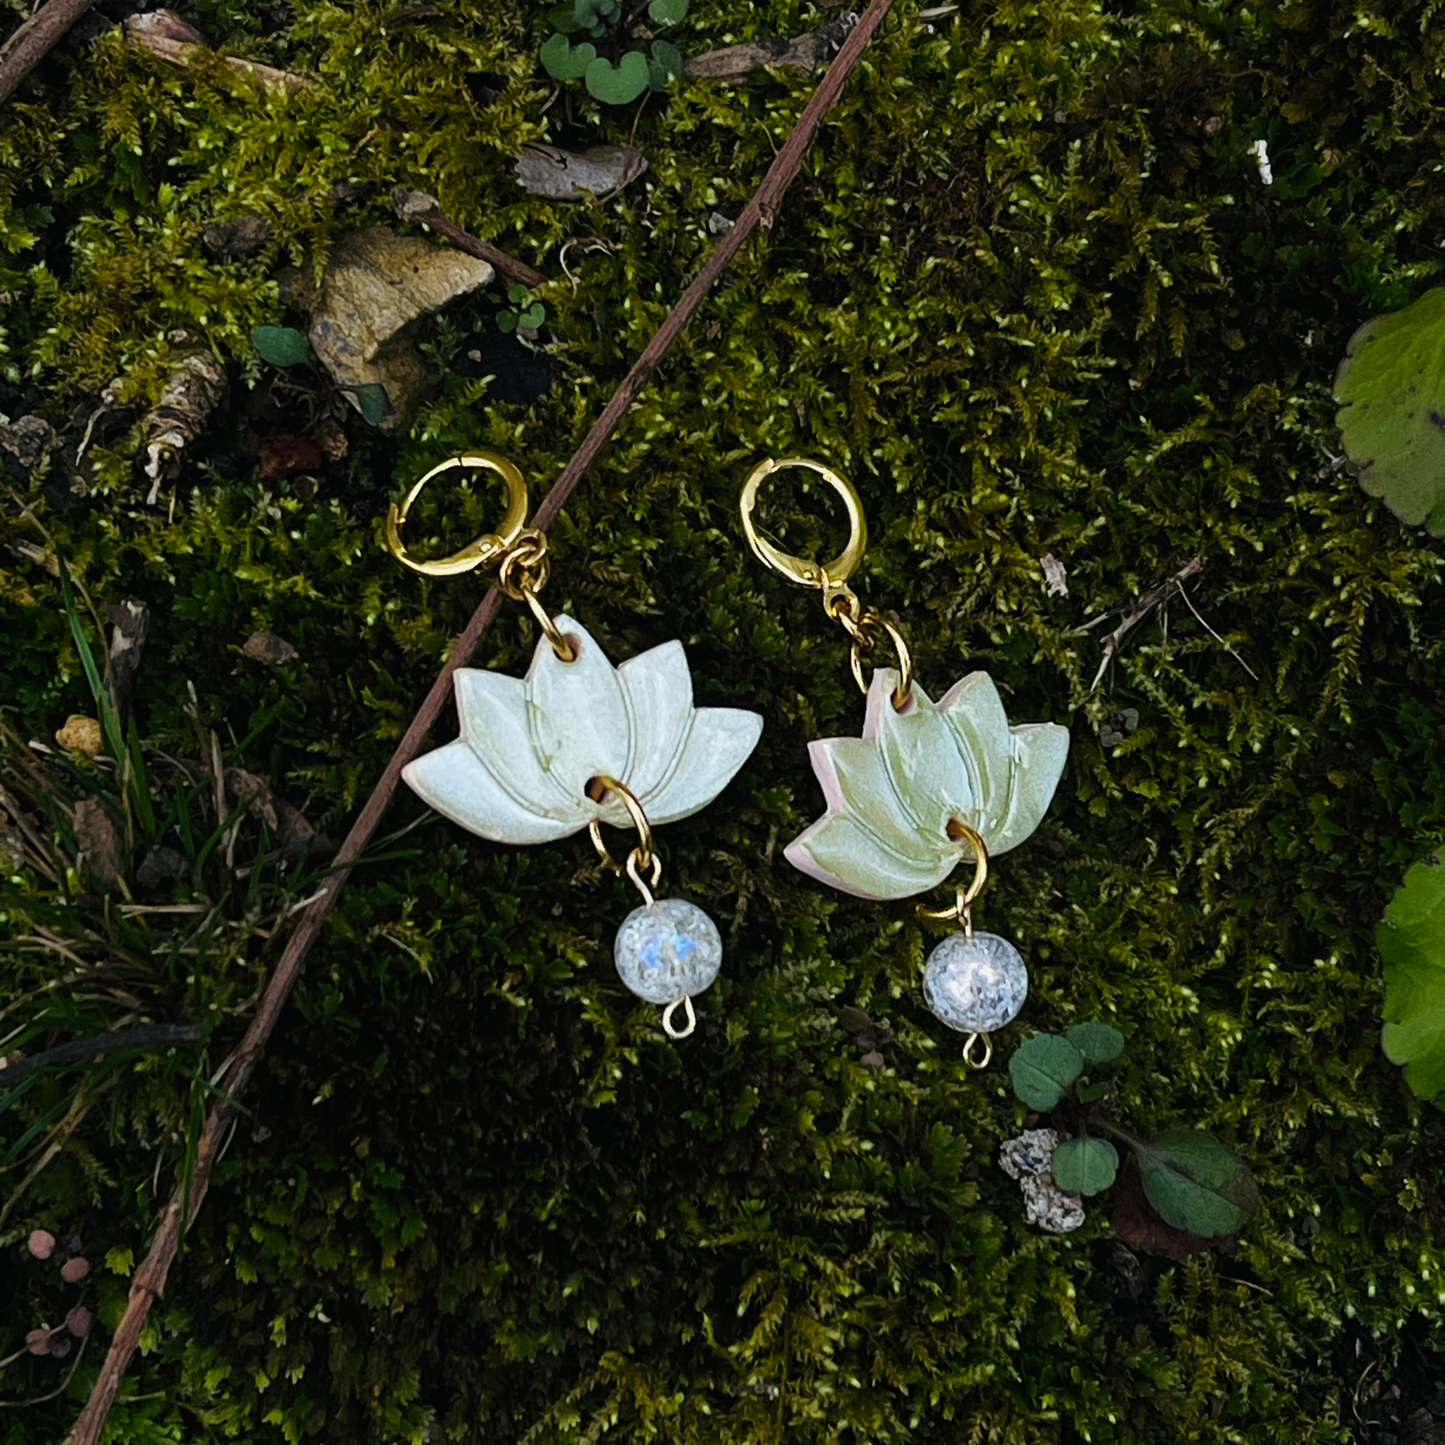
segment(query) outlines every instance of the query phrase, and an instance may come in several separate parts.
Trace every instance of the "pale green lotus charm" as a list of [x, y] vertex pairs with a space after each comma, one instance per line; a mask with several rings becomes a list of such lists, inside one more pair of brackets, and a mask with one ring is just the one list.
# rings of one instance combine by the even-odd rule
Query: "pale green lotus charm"
[[1019, 845], [1036, 829], [1052, 798], [1067, 758], [1068, 729], [1049, 723], [1010, 726], [996, 688], [986, 672], [969, 673], [934, 704], [915, 682], [902, 711], [891, 704], [899, 674], [881, 667], [873, 672], [862, 738], [825, 738], [810, 743], [811, 760], [827, 801], [827, 812], [787, 846], [786, 857], [801, 871], [840, 890], [870, 900], [898, 899], [921, 893], [945, 881], [960, 862], [973, 856], [970, 845], [949, 828], [958, 821], [977, 831], [991, 857]]

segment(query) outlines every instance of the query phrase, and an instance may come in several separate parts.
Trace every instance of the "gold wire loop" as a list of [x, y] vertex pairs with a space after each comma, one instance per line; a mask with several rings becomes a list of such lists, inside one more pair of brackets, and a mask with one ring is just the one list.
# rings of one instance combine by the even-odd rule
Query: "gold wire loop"
[[870, 629], [876, 626], [884, 630], [893, 644], [899, 664], [899, 680], [893, 691], [892, 700], [895, 709], [902, 709], [910, 699], [912, 686], [912, 664], [911, 653], [899, 630], [890, 622], [869, 611], [864, 614], [856, 629], [847, 619], [841, 619], [854, 639], [850, 654], [850, 662], [853, 675], [861, 691], [866, 695], [869, 689], [863, 670], [861, 648], [872, 644], [873, 638]]
[[978, 896], [987, 880], [989, 867], [987, 846], [978, 832], [960, 819], [953, 818], [948, 825], [949, 836], [956, 840], [968, 842], [974, 851], [974, 875], [967, 888], [957, 888], [954, 906], [943, 910], [932, 910], [919, 906], [918, 916], [940, 921], [961, 921], [967, 935], [972, 937], [971, 904]]
[[[860, 496], [850, 481], [836, 470], [815, 460], [799, 457], [785, 457], [780, 459], [766, 458], [755, 467], [746, 479], [741, 496], [741, 515], [744, 532], [751, 549], [762, 562], [788, 579], [806, 586], [824, 589], [841, 587], [857, 568], [866, 549], [867, 531]], [[823, 565], [782, 552], [760, 536], [752, 519], [760, 484], [774, 473], [789, 467], [802, 467], [817, 473], [842, 497], [845, 506], [850, 530], [847, 546], [835, 558]]]
[[[986, 1033], [971, 1033], [965, 1042], [963, 1052], [963, 1060], [968, 1068], [974, 1070], [984, 1070], [991, 1060], [993, 1051], [990, 1036]], [[983, 1047], [983, 1055], [978, 1058], [973, 1057], [975, 1046], [981, 1043]]]
[[[669, 1037], [676, 1040], [686, 1038], [694, 1032], [697, 1020], [690, 995], [684, 995], [666, 1006], [662, 1018], [662, 1026]], [[679, 1007], [683, 1008], [686, 1016], [686, 1027], [680, 1030], [673, 1026], [672, 1015]]]
[[641, 847], [634, 847], [629, 853], [625, 867], [625, 872], [638, 889], [643, 898], [645, 907], [650, 908], [656, 903], [654, 891], [660, 883], [662, 872], [661, 859], [654, 853], [650, 859], [651, 881], [645, 881], [641, 875], [641, 869], [649, 864], [643, 860]]
[[[410, 569], [429, 576], [456, 576], [486, 564], [505, 553], [523, 532], [528, 514], [527, 491], [521, 472], [512, 462], [496, 453], [480, 450], [449, 458], [427, 472], [413, 484], [399, 505], [394, 502], [389, 506], [385, 523], [386, 545], [397, 560]], [[421, 560], [409, 556], [401, 537], [401, 531], [411, 507], [426, 485], [442, 473], [454, 468], [491, 470], [501, 475], [507, 490], [507, 509], [496, 533], [483, 534], [452, 555], [444, 558]]]
[[547, 540], [544, 533], [534, 529], [525, 529], [502, 559], [498, 571], [498, 584], [506, 595], [515, 600], [525, 602], [559, 659], [564, 662], [576, 661], [576, 655], [571, 643], [560, 631], [537, 597], [550, 575], [550, 561], [547, 555]]
[[601, 820], [594, 818], [589, 824], [589, 834], [605, 867], [618, 874], [627, 872], [641, 888], [643, 884], [633, 871], [634, 860], [638, 872], [649, 868], [652, 873], [651, 886], [655, 888], [661, 879], [661, 863], [652, 850], [652, 829], [641, 804], [631, 789], [610, 775], [598, 774], [587, 783], [586, 791], [593, 801], [601, 802], [609, 790], [620, 797], [639, 833], [639, 842], [630, 855], [625, 866], [617, 863], [605, 845], [601, 832]]

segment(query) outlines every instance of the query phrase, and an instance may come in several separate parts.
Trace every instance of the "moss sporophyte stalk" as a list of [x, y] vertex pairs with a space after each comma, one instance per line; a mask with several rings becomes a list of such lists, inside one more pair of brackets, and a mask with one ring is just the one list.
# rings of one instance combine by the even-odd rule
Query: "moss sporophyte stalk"
[[[546, 612], [621, 665], [680, 639], [696, 709], [760, 715], [757, 746], [705, 810], [656, 828], [662, 887], [714, 921], [724, 960], [681, 1044], [615, 972], [616, 931], [641, 898], [580, 832], [532, 847], [476, 838], [402, 787], [330, 910], [238, 1107], [214, 1142], [207, 1123], [287, 946], [488, 586], [404, 570], [382, 547], [388, 505], [448, 457], [487, 450], [514, 460], [538, 496], [563, 470], [680, 295], [742, 225], [754, 191], [846, 43], [845, 7], [706, 0], [673, 19], [641, 7], [201, 5], [178, 17], [100, 0], [0, 103], [0, 722], [0, 1389], [7, 1445], [64, 1440], [98, 1376], [166, 1208], [217, 1161], [109, 1416], [115, 1440], [637, 1442], [929, 1445], [983, 1427], [1001, 1442], [1332, 1444], [1419, 1436], [1441, 1378], [1436, 857], [1445, 841], [1442, 546], [1431, 530], [1439, 241], [1442, 17], [1425, 4], [902, 6], [873, 35], [787, 193], [740, 248], [550, 525]], [[1027, 959], [1029, 996], [977, 1073], [922, 996], [929, 951], [964, 927], [821, 885], [788, 862], [787, 846], [829, 810], [808, 745], [859, 736], [866, 708], [818, 595], [750, 561], [737, 490], [762, 455], [817, 458], [853, 482], [870, 530], [851, 588], [878, 618], [859, 665], [901, 677], [888, 621], [930, 699], [972, 672], [991, 678], [1007, 728], [1046, 719], [1071, 737], [1057, 785], [1028, 838], [995, 857], [972, 918]], [[435, 560], [499, 529], [506, 487], [478, 476], [424, 491], [403, 523], [409, 554]], [[847, 524], [793, 471], [760, 490], [763, 537], [791, 557], [835, 558]], [[467, 666], [520, 685], [545, 634], [532, 609], [505, 601]], [[1062, 1236], [1035, 1225], [1003, 1153], [1039, 1161], [1081, 1222]], [[380, 255], [429, 259], [420, 309], [389, 308]], [[557, 39], [603, 63], [625, 103], [548, 70]], [[923, 903], [953, 907], [973, 857], [942, 821], [954, 870]], [[642, 840], [624, 806], [599, 826], [619, 865]], [[1127, 1041], [1103, 1062], [1072, 1035], [1093, 1020]], [[1016, 1094], [1027, 1061], [1054, 1069], [1051, 1103]], [[116, 652], [116, 613], [136, 603], [149, 634]], [[424, 750], [456, 738], [449, 685]], [[362, 282], [365, 332], [337, 322]]]

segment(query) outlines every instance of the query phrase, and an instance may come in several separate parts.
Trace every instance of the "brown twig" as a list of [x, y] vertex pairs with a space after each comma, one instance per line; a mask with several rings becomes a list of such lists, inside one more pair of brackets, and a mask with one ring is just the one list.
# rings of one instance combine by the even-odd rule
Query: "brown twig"
[[[1175, 595], [1183, 593], [1185, 582], [1202, 571], [1206, 565], [1201, 556], [1195, 556], [1174, 575], [1142, 595], [1104, 642], [1104, 653], [1090, 691], [1097, 687], [1108, 664], [1116, 654], [1126, 634], [1154, 610]], [[1104, 620], [1102, 616], [1085, 626], [1085, 630]]]
[[91, 6], [94, 0], [47, 0], [40, 10], [23, 22], [0, 46], [0, 104], [5, 101], [44, 57], [63, 37], [71, 27]]
[[[418, 754], [452, 690], [452, 675], [469, 661], [499, 610], [502, 593], [494, 584], [464, 630], [336, 856], [334, 878], [302, 914], [221, 1086], [222, 1096], [207, 1118], [190, 1179], [174, 1189], [147, 1255], [135, 1273], [127, 1306], [88, 1400], [65, 1445], [96, 1445], [154, 1299], [162, 1292], [185, 1224], [193, 1220], [206, 1194], [214, 1164], [234, 1118], [235, 1111], [326, 918], [392, 799], [404, 768]], [[721, 274], [754, 230], [770, 227], [816, 133], [862, 53], [893, 4], [893, 0], [870, 0], [753, 196], [642, 353], [560, 475], [530, 522], [542, 531], [551, 524]]]
[[401, 219], [419, 221], [448, 238], [456, 248], [476, 258], [487, 262], [503, 275], [530, 288], [544, 285], [548, 278], [524, 263], [489, 243], [469, 234], [442, 212], [435, 197], [397, 185], [392, 192], [394, 208]]

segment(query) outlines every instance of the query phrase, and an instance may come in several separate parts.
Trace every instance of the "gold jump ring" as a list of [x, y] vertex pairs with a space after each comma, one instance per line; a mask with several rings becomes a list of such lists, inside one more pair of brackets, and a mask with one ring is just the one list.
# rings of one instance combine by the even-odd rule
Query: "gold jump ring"
[[[652, 829], [641, 804], [631, 789], [610, 775], [598, 774], [588, 782], [586, 790], [594, 802], [602, 802], [607, 792], [614, 792], [622, 801], [639, 833], [639, 843], [633, 854], [638, 869], [652, 869], [654, 876], [651, 884], [655, 887], [660, 880], [660, 862], [652, 852]], [[594, 818], [589, 824], [589, 834], [604, 865], [619, 874], [625, 871], [624, 866], [617, 863], [608, 850], [601, 836], [601, 819]]]
[[919, 916], [940, 921], [962, 920], [971, 933], [970, 911], [972, 902], [977, 898], [988, 877], [988, 852], [986, 844], [978, 832], [960, 819], [953, 818], [948, 825], [949, 833], [955, 840], [969, 842], [974, 854], [974, 875], [966, 889], [960, 887], [956, 892], [956, 900], [953, 906], [944, 910], [931, 910], [919, 907]]
[[[385, 523], [386, 546], [397, 559], [409, 569], [430, 576], [454, 576], [468, 572], [506, 553], [524, 530], [528, 512], [526, 485], [519, 469], [507, 459], [495, 453], [478, 451], [449, 458], [427, 472], [413, 484], [399, 505], [394, 502], [389, 506]], [[491, 470], [500, 475], [507, 489], [507, 509], [497, 532], [483, 534], [449, 557], [426, 560], [415, 559], [408, 555], [400, 534], [411, 506], [428, 483], [442, 473], [454, 468]]]

